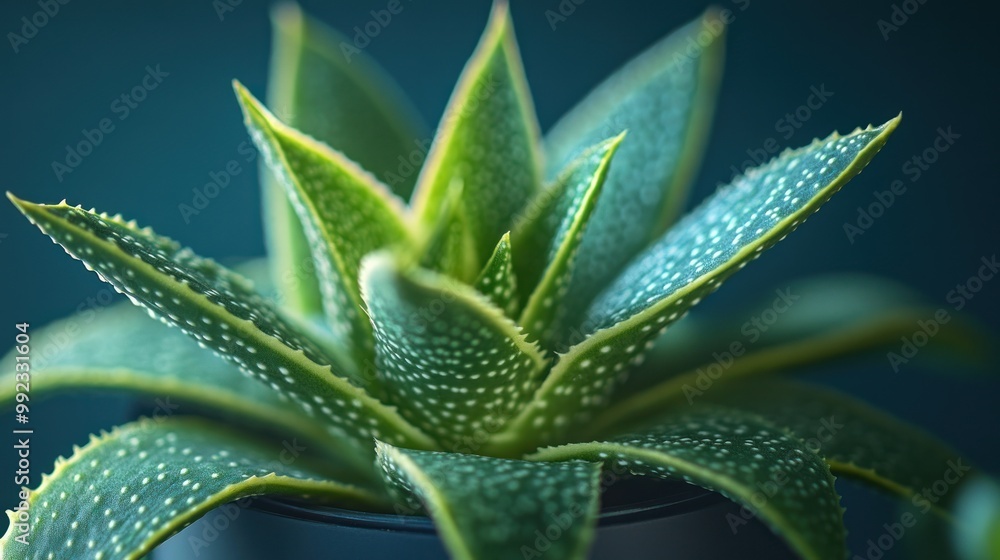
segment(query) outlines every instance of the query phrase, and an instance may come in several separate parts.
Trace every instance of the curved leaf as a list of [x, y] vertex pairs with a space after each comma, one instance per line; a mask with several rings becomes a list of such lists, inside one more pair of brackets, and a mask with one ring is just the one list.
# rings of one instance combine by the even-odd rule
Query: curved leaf
[[[343, 50], [340, 46], [351, 44], [345, 38], [320, 23], [305, 16], [295, 4], [289, 3], [277, 7], [272, 14], [274, 44], [268, 91], [268, 102], [288, 124], [343, 153], [362, 167], [379, 175], [400, 197], [407, 199], [410, 195], [425, 149], [426, 128], [409, 102], [380, 68], [363, 53]], [[301, 223], [287, 199], [286, 192], [266, 167], [262, 166], [265, 224], [274, 277], [284, 301], [292, 309], [305, 315], [322, 312], [320, 289], [311, 265], [312, 257]]]
[[540, 161], [539, 132], [519, 55], [506, 2], [497, 2], [488, 26], [472, 58], [468, 63], [450, 100], [424, 167], [421, 172], [412, 204], [421, 223], [428, 227], [437, 222], [445, 196], [456, 176], [463, 182], [462, 205], [467, 230], [464, 235], [471, 237], [479, 267], [491, 256], [497, 239], [508, 230], [515, 214], [537, 192], [540, 181]]
[[[755, 356], [769, 356], [757, 362], [772, 373], [837, 358], [861, 355], [899, 342], [899, 336], [912, 333], [917, 321], [934, 315], [928, 301], [912, 290], [889, 279], [861, 274], [832, 274], [797, 279], [765, 295], [753, 297], [754, 303], [734, 310], [731, 305], [701, 314], [697, 311], [671, 326], [668, 333], [658, 339], [642, 365], [631, 372], [627, 381], [613, 396], [613, 403], [647, 390], [657, 384], [690, 372], [705, 371], [720, 363], [726, 378], [732, 377], [730, 367], [744, 360], [757, 360]], [[957, 324], [935, 338], [942, 343], [928, 346], [928, 355], [938, 349], [945, 350], [953, 366], [955, 358], [968, 361], [984, 354], [982, 335], [969, 325]]]
[[447, 445], [453, 445], [460, 439], [471, 435], [498, 421], [503, 421], [525, 405], [536, 387], [545, 361], [535, 346], [527, 342], [514, 324], [471, 287], [425, 270], [402, 271], [390, 255], [378, 254], [366, 259], [361, 282], [375, 334], [377, 367], [390, 401], [399, 407], [401, 414]]
[[357, 281], [361, 258], [375, 250], [391, 245], [407, 245], [411, 243], [404, 217], [404, 206], [381, 183], [343, 155], [281, 123], [244, 88], [237, 81], [234, 86], [253, 139], [286, 189], [309, 239], [323, 298], [323, 307], [331, 328], [342, 347], [353, 351], [357, 364], [371, 360], [373, 350], [370, 326], [364, 314]]
[[255, 293], [245, 280], [213, 262], [199, 257], [168, 239], [157, 236], [149, 229], [137, 229], [134, 224], [66, 205], [36, 205], [11, 197], [20, 210], [72, 256], [97, 272], [99, 276], [159, 319], [175, 326], [239, 367], [245, 374], [276, 385], [304, 413], [321, 424], [332, 436], [341, 438], [363, 456], [371, 454], [371, 442], [374, 437], [401, 442], [414, 447], [429, 447], [433, 443], [390, 408], [377, 401], [347, 379], [334, 374], [325, 355], [278, 314], [267, 301]]
[[692, 404], [714, 391], [716, 385], [731, 381], [791, 373], [808, 373], [807, 365], [827, 365], [836, 360], [869, 352], [898, 342], [900, 334], [912, 332], [916, 320], [927, 317], [927, 312], [914, 308], [867, 320], [822, 334], [763, 347], [738, 358], [716, 354], [720, 359], [671, 376], [659, 383], [646, 386], [633, 387], [626, 382], [622, 396], [598, 414], [586, 428], [590, 433], [611, 433], [623, 426], [638, 424], [655, 416], [667, 406], [680, 403]]
[[686, 217], [639, 257], [596, 300], [588, 312], [588, 322], [594, 325], [592, 331], [613, 327], [624, 321], [661, 313], [668, 306], [689, 308], [684, 303], [707, 293], [737, 269], [777, 242], [794, 229], [867, 165], [899, 124], [899, 116], [880, 126], [857, 130], [845, 136], [835, 134], [794, 151], [786, 151], [763, 166], [754, 169], [720, 190]]
[[[567, 560], [583, 560], [593, 537], [598, 508], [599, 484], [599, 465], [577, 461], [558, 463], [540, 463], [452, 453], [412, 451], [379, 444], [378, 455], [387, 482], [407, 500], [404, 510], [417, 511], [422, 508], [427, 510], [452, 557], [456, 560], [487, 560], [545, 556]], [[551, 540], [551, 547], [542, 552], [534, 548], [538, 531], [545, 532], [552, 523], [558, 524], [561, 536]]]
[[716, 12], [712, 10], [654, 45], [609, 77], [556, 124], [546, 138], [549, 176], [553, 176], [584, 148], [627, 129], [630, 137], [616, 157], [617, 162], [609, 174], [602, 199], [581, 244], [577, 265], [567, 297], [570, 307], [577, 312], [566, 319], [567, 329], [576, 326], [589, 303], [635, 255], [672, 223], [683, 208], [707, 139], [722, 63], [724, 26]]
[[[289, 400], [280, 390], [242, 374], [240, 370], [199, 345], [178, 330], [151, 320], [139, 309], [126, 303], [67, 318], [32, 333], [33, 356], [31, 386], [33, 402], [55, 393], [88, 389], [132, 392], [153, 398], [157, 417], [173, 415], [187, 410], [187, 405], [246, 424], [250, 423], [275, 433], [306, 438], [326, 454], [353, 464], [356, 471], [367, 475], [371, 473], [371, 463], [306, 416], [290, 405]], [[12, 405], [15, 397], [14, 371], [15, 354], [11, 352], [0, 361], [0, 408]]]
[[[972, 478], [972, 468], [962, 456], [933, 437], [862, 402], [829, 389], [779, 380], [755, 380], [727, 384], [706, 397], [706, 401], [730, 406], [758, 414], [777, 425], [787, 428], [823, 456], [838, 475], [857, 479], [907, 499], [913, 498], [916, 505], [943, 512], [958, 493], [955, 487]], [[946, 478], [950, 488], [944, 496], [938, 496], [935, 492], [920, 494]]]
[[[543, 449], [529, 456], [530, 460], [549, 461], [583, 460], [617, 464], [637, 475], [681, 479], [718, 492], [739, 503], [769, 526], [804, 558], [840, 560], [846, 556], [845, 534], [839, 497], [834, 488], [834, 478], [826, 464], [800, 441], [753, 415], [720, 407], [702, 407], [697, 410], [670, 415], [654, 428], [601, 442], [581, 443]], [[748, 517], [728, 513], [726, 520], [734, 531], [747, 522]]]
[[[622, 426], [641, 422], [657, 414], [674, 401], [694, 402], [720, 382], [749, 377], [808, 372], [807, 367], [871, 355], [878, 350], [898, 345], [900, 337], [912, 333], [917, 322], [933, 315], [936, 309], [922, 305], [922, 298], [894, 282], [874, 277], [840, 274], [796, 281], [762, 299], [760, 304], [741, 312], [726, 311], [725, 316], [689, 317], [671, 327], [650, 351], [646, 361], [630, 373], [627, 380], [612, 397], [611, 404], [586, 426], [591, 433], [610, 433]], [[956, 317], [956, 324], [940, 334], [924, 356], [929, 357], [938, 350], [954, 365], [955, 359], [974, 360], [985, 353], [981, 333], [972, 326], [963, 324]]]
[[372, 507], [380, 504], [378, 498], [360, 489], [326, 480], [301, 465], [284, 464], [280, 449], [263, 446], [208, 422], [185, 419], [166, 419], [134, 422], [96, 438], [68, 459], [58, 461], [52, 474], [44, 477], [38, 489], [31, 491], [26, 504], [33, 520], [30, 531], [22, 539], [15, 512], [7, 511], [12, 524], [0, 542], [3, 557], [37, 560], [84, 557], [105, 560], [141, 557], [175, 533], [214, 508], [242, 497], [265, 494], [291, 496], [350, 507]]
[[517, 273], [524, 286], [531, 291], [526, 294], [523, 311], [518, 322], [525, 327], [533, 339], [539, 339], [544, 347], [555, 337], [556, 322], [565, 310], [563, 301], [573, 273], [575, 257], [599, 197], [613, 157], [624, 137], [624, 132], [589, 149], [568, 165], [566, 170], [555, 180], [554, 184], [538, 195], [528, 207], [527, 212], [515, 228], [512, 242], [518, 255], [524, 255], [517, 262]]
[[717, 192], [632, 263], [592, 306], [585, 329], [570, 334], [583, 340], [560, 358], [529, 408], [510, 424], [497, 443], [532, 436], [536, 442], [549, 442], [570, 427], [588, 423], [595, 411], [605, 406], [616, 387], [627, 375], [626, 367], [640, 363], [656, 337], [732, 274], [785, 236], [812, 213], [868, 163], [898, 124], [899, 116], [878, 128], [859, 129], [845, 136], [835, 135], [797, 150], [788, 151]]

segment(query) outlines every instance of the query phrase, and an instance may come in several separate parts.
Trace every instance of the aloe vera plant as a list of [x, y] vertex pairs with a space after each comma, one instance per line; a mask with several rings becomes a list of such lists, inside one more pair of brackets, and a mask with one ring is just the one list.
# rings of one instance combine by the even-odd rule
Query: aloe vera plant
[[[796, 227], [866, 166], [900, 123], [900, 117], [789, 151], [733, 180], [679, 220], [701, 151], [722, 63], [721, 24], [713, 11], [668, 36], [607, 79], [541, 139], [507, 8], [500, 2], [456, 88], [422, 164], [423, 125], [381, 71], [360, 54], [345, 62], [336, 35], [289, 6], [276, 12], [276, 46], [270, 104], [288, 116], [284, 123], [238, 82], [234, 88], [250, 134], [267, 161], [264, 180], [270, 275], [236, 273], [126, 219], [65, 204], [37, 204], [9, 196], [24, 215], [70, 254], [166, 327], [128, 306], [113, 308], [61, 345], [62, 351], [32, 375], [35, 397], [81, 388], [115, 389], [174, 400], [205, 413], [198, 418], [154, 417], [102, 434], [64, 460], [24, 497], [32, 519], [29, 533], [16, 517], [0, 543], [5, 558], [138, 558], [216, 506], [246, 495], [274, 495], [378, 512], [424, 512], [432, 518], [450, 555], [463, 559], [520, 558], [553, 516], [573, 511], [573, 522], [547, 553], [551, 558], [584, 558], [596, 529], [602, 468], [618, 466], [637, 476], [682, 479], [741, 502], [804, 558], [837, 559], [846, 556], [843, 514], [833, 475], [861, 480], [908, 499], [936, 480], [955, 453], [939, 442], [842, 394], [774, 378], [770, 374], [872, 349], [905, 333], [923, 308], [886, 299], [832, 316], [814, 315], [812, 329], [772, 335], [694, 402], [684, 390], [697, 382], [691, 351], [653, 344], [684, 332], [687, 310]], [[276, 461], [275, 436], [308, 443], [302, 457], [291, 464]], [[830, 416], [843, 426], [817, 449], [808, 442]], [[58, 324], [32, 334], [37, 344], [64, 333]], [[761, 501], [759, 488], [776, 480], [790, 481]], [[709, 328], [698, 334], [705, 348], [723, 340]], [[692, 53], [692, 37], [715, 37]], [[842, 285], [822, 297], [850, 298]], [[15, 371], [13, 353], [3, 361], [5, 376]], [[261, 286], [273, 284], [279, 298], [266, 297]], [[2, 403], [15, 400], [4, 382]]]

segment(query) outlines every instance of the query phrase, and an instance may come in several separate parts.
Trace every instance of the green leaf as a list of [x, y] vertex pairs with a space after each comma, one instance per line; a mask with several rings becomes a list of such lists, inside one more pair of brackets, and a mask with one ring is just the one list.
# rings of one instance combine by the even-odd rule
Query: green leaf
[[286, 188], [310, 242], [323, 297], [323, 306], [332, 330], [343, 348], [353, 349], [357, 364], [363, 364], [371, 360], [373, 349], [370, 325], [364, 313], [357, 281], [361, 259], [367, 254], [390, 245], [411, 245], [409, 233], [405, 224], [403, 204], [373, 177], [343, 155], [281, 123], [272, 115], [239, 83], [233, 83], [252, 136], [277, 177]]
[[468, 230], [463, 234], [471, 237], [479, 267], [485, 263], [491, 254], [497, 239], [509, 229], [514, 216], [538, 190], [540, 181], [540, 161], [539, 134], [506, 3], [498, 2], [478, 47], [465, 69], [446, 109], [414, 194], [413, 205], [420, 222], [428, 227], [437, 222], [445, 196], [456, 176], [463, 182], [462, 205]]
[[624, 426], [634, 425], [655, 416], [671, 404], [685, 403], [690, 404], [703, 399], [718, 383], [791, 373], [809, 373], [808, 365], [828, 365], [834, 361], [864, 354], [891, 344], [897, 344], [902, 333], [911, 333], [917, 320], [927, 317], [928, 313], [915, 308], [887, 316], [875, 317], [822, 334], [762, 347], [730, 362], [729, 357], [719, 353], [720, 360], [693, 367], [679, 374], [669, 375], [661, 383], [632, 385], [631, 380], [623, 384], [618, 399], [612, 399], [612, 404], [598, 414], [587, 426], [588, 433], [612, 433]]
[[91, 442], [67, 460], [58, 460], [53, 474], [43, 477], [41, 485], [28, 496], [27, 504], [32, 518], [31, 530], [23, 542], [16, 539], [20, 534], [16, 513], [7, 511], [12, 523], [0, 543], [4, 558], [43, 560], [55, 558], [91, 558], [101, 560], [139, 557], [212, 509], [239, 498], [263, 494], [291, 496], [348, 507], [372, 507], [380, 502], [363, 490], [324, 479], [303, 465], [281, 462], [281, 448], [263, 446], [211, 423], [189, 419], [162, 419], [128, 424], [100, 437], [92, 437]]
[[592, 306], [583, 331], [575, 331], [573, 335], [583, 340], [561, 357], [541, 387], [532, 405], [516, 418], [496, 440], [511, 442], [529, 437], [542, 444], [560, 436], [570, 427], [588, 423], [595, 412], [606, 406], [617, 385], [627, 378], [627, 367], [640, 363], [658, 335], [721, 284], [723, 280], [784, 237], [868, 163], [900, 121], [898, 117], [879, 127], [856, 130], [845, 136], [835, 135], [794, 151], [787, 151], [767, 164], [753, 170], [717, 192], [635, 260]]
[[[799, 437], [826, 459], [835, 473], [865, 482], [909, 500], [913, 499], [925, 511], [931, 507], [942, 512], [958, 493], [954, 486], [971, 478], [972, 467], [955, 451], [924, 432], [898, 420], [860, 401], [829, 389], [778, 380], [755, 380], [742, 382], [726, 383], [717, 390], [705, 395], [706, 401], [730, 406], [758, 414], [775, 424], [786, 428]], [[920, 493], [947, 478], [950, 486], [943, 498], [934, 493], [929, 494], [933, 502]]]
[[717, 12], [713, 10], [654, 45], [612, 75], [559, 121], [546, 137], [546, 150], [551, 178], [586, 147], [624, 130], [629, 130], [629, 139], [617, 154], [599, 205], [583, 239], [567, 300], [576, 313], [565, 320], [569, 329], [576, 326], [589, 303], [639, 251], [671, 224], [682, 210], [707, 139], [722, 64], [724, 27]]
[[389, 254], [376, 254], [365, 261], [361, 283], [375, 333], [377, 368], [390, 402], [398, 406], [402, 415], [446, 445], [451, 445], [509, 417], [526, 403], [537, 387], [545, 361], [535, 346], [527, 342], [514, 324], [471, 287], [425, 270], [401, 270]]
[[99, 277], [162, 320], [177, 327], [240, 368], [244, 373], [269, 384], [273, 382], [305, 415], [321, 424], [332, 436], [341, 438], [361, 455], [370, 455], [372, 438], [377, 437], [413, 447], [426, 447], [433, 444], [428, 438], [410, 425], [395, 412], [331, 369], [329, 361], [320, 350], [280, 316], [268, 302], [254, 292], [245, 280], [211, 261], [199, 257], [170, 240], [115, 217], [101, 215], [66, 205], [37, 205], [9, 196], [21, 211], [70, 254], [98, 273]]
[[[268, 102], [288, 124], [341, 152], [391, 185], [395, 193], [405, 199], [409, 197], [429, 139], [426, 128], [409, 102], [380, 68], [363, 53], [342, 50], [341, 45], [351, 45], [350, 41], [322, 24], [303, 15], [295, 4], [283, 4], [272, 13], [274, 43], [269, 82]], [[273, 274], [283, 299], [294, 310], [307, 315], [322, 312], [319, 284], [312, 268], [312, 257], [300, 221], [287, 199], [285, 191], [265, 166], [262, 173], [268, 251], [274, 264]]]
[[[755, 376], [768, 376], [787, 373], [808, 373], [807, 366], [870, 356], [875, 359], [876, 351], [898, 346], [900, 337], [911, 334], [918, 322], [932, 316], [936, 310], [911, 291], [885, 279], [853, 274], [838, 274], [793, 282], [738, 313], [730, 309], [706, 317], [693, 315], [673, 325], [650, 351], [645, 362], [631, 372], [627, 380], [613, 395], [611, 403], [588, 427], [594, 433], [614, 431], [617, 426], [643, 420], [662, 411], [665, 404], [682, 398], [689, 403], [697, 400], [718, 381]], [[981, 333], [957, 318], [920, 357], [947, 356], [953, 369], [956, 360], [968, 360], [984, 354]]]
[[789, 233], [831, 197], [839, 189], [862, 170], [881, 148], [900, 120], [898, 116], [882, 126], [856, 130], [845, 136], [835, 134], [794, 151], [786, 151], [765, 165], [754, 169], [717, 192], [641, 255], [595, 301], [588, 313], [588, 322], [594, 325], [592, 331], [614, 327], [627, 320], [646, 319], [649, 314], [659, 315], [669, 306], [685, 309], [692, 305], [683, 305], [713, 289], [724, 279]]
[[541, 340], [544, 347], [553, 338], [556, 319], [564, 312], [563, 301], [573, 272], [574, 260], [589, 220], [595, 208], [608, 172], [611, 160], [624, 137], [623, 133], [593, 146], [568, 165], [554, 183], [534, 199], [515, 228], [512, 243], [519, 257], [516, 266], [517, 276], [526, 289], [525, 306], [519, 321], [530, 333], [531, 338]]
[[673, 375], [687, 372], [713, 361], [713, 352], [718, 354], [728, 351], [735, 341], [745, 348], [748, 354], [780, 347], [795, 347], [797, 343], [831, 335], [835, 332], [849, 332], [866, 329], [896, 315], [910, 316], [926, 311], [922, 305], [926, 303], [915, 291], [888, 279], [861, 274], [830, 274], [796, 279], [745, 298], [737, 309], [727, 306], [716, 311], [696, 309], [683, 321], [672, 325], [667, 334], [658, 340], [641, 368], [633, 373], [624, 389], [632, 390], [647, 383], [637, 377], [648, 376], [650, 381], [661, 381]]
[[465, 281], [472, 278], [479, 269], [478, 259], [473, 241], [467, 234], [469, 217], [464, 214], [464, 206], [462, 202], [462, 192], [464, 187], [461, 177], [456, 175], [444, 199], [436, 222], [426, 234], [426, 239], [422, 244], [419, 263], [422, 267], [445, 274], [459, 280]]
[[518, 307], [518, 294], [516, 277], [513, 270], [511, 241], [509, 233], [505, 233], [498, 243], [490, 259], [473, 285], [480, 293], [484, 295], [498, 308], [503, 310], [508, 317], [512, 317], [516, 314]]
[[[720, 407], [702, 407], [697, 409], [667, 416], [655, 427], [640, 433], [625, 435], [603, 442], [581, 443], [543, 449], [531, 455], [528, 459], [546, 461], [585, 460], [616, 464], [637, 475], [682, 479], [722, 494], [745, 507], [786, 541], [803, 558], [841, 560], [846, 557], [845, 534], [839, 497], [834, 488], [834, 478], [824, 461], [797, 439], [753, 415]], [[735, 532], [748, 521], [744, 516], [729, 514], [725, 520]]]
[[[154, 399], [155, 414], [160, 417], [189, 412], [189, 406], [245, 425], [250, 424], [277, 434], [306, 438], [316, 454], [323, 454], [353, 463], [355, 471], [368, 475], [371, 471], [371, 461], [360, 457], [320, 425], [289, 405], [289, 401], [280, 390], [244, 375], [235, 367], [197, 344], [178, 330], [151, 320], [139, 309], [127, 303], [104, 308], [98, 307], [35, 331], [31, 336], [32, 348], [31, 389], [33, 402], [53, 394], [84, 389], [132, 392]], [[15, 394], [15, 354], [13, 350], [0, 361], [0, 408], [13, 407]]]
[[[379, 443], [378, 456], [387, 482], [407, 500], [406, 504], [397, 506], [397, 510], [417, 511], [422, 507], [430, 514], [452, 558], [456, 560], [490, 560], [541, 556], [569, 560], [584, 559], [592, 539], [598, 510], [599, 470], [596, 464], [576, 461], [557, 463], [539, 463], [451, 453], [411, 451]], [[551, 540], [551, 548], [541, 552], [533, 547], [539, 531], [545, 532], [555, 522], [561, 537]]]

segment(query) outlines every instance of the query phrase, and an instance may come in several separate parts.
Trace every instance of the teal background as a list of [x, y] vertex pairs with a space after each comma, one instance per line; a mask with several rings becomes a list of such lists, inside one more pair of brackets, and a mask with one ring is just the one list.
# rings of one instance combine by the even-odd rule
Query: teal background
[[[719, 311], [780, 287], [794, 276], [837, 271], [866, 271], [902, 280], [942, 307], [949, 290], [975, 273], [980, 259], [1000, 250], [997, 224], [995, 7], [987, 3], [926, 0], [886, 41], [877, 25], [905, 3], [885, 0], [806, 3], [719, 0], [737, 14], [728, 34], [727, 63], [712, 135], [692, 200], [706, 196], [769, 138], [792, 148], [833, 130], [883, 122], [903, 110], [903, 124], [868, 169], [809, 222], [705, 302], [705, 309]], [[68, 201], [124, 214], [213, 258], [257, 256], [263, 253], [256, 165], [245, 163], [239, 147], [247, 138], [229, 81], [237, 77], [255, 93], [263, 94], [269, 50], [268, 2], [244, 0], [219, 19], [211, 1], [86, 2], [72, 0], [15, 53], [6, 39], [0, 46], [1, 188], [33, 201]], [[559, 2], [512, 1], [512, 11], [543, 131], [604, 76], [657, 39], [703, 11], [705, 3], [587, 0], [553, 29], [544, 14]], [[884, 360], [822, 374], [822, 379], [880, 405], [946, 439], [970, 459], [996, 474], [1000, 469], [996, 432], [1000, 419], [1000, 382], [924, 372], [915, 367], [894, 374]], [[403, 1], [404, 8], [367, 48], [401, 84], [430, 123], [435, 121], [485, 22], [489, 2]], [[5, 203], [0, 203], [0, 283], [0, 349], [12, 346], [15, 322], [29, 321], [35, 329], [103, 295], [107, 287], [56, 248]], [[33, 480], [89, 433], [124, 420], [129, 404], [120, 398], [59, 398], [33, 409]], [[882, 523], [898, 518], [889, 501], [843, 485], [852, 551], [863, 554], [866, 540], [880, 535]], [[303, 2], [305, 9], [344, 31], [365, 23], [387, 2], [312, 2]], [[905, 179], [908, 190], [852, 245], [842, 227], [895, 179]], [[193, 191], [235, 158], [243, 169], [210, 205], [186, 223], [177, 205], [191, 202]], [[116, 126], [78, 167], [59, 182], [50, 165], [105, 117]], [[912, 184], [902, 165], [932, 143], [939, 127], [950, 127], [962, 137]], [[170, 74], [122, 121], [111, 102], [140, 83], [149, 64]], [[1000, 282], [987, 283], [966, 310], [996, 330], [1000, 325]], [[814, 85], [834, 93], [790, 138], [779, 120], [806, 102]], [[20, 32], [22, 18], [40, 10], [36, 2], [17, 1], [0, 6], [0, 32]], [[13, 451], [0, 451], [0, 499], [6, 507], [14, 504]], [[15, 424], [4, 412], [0, 427]]]

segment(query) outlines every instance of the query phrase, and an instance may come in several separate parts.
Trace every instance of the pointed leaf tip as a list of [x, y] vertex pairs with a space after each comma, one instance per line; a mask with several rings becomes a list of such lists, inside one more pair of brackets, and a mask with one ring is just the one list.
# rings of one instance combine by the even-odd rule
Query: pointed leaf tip
[[[657, 241], [641, 253], [595, 301], [585, 313], [586, 338], [563, 356], [543, 383], [536, 400], [546, 405], [529, 407], [503, 429], [509, 434], [519, 433], [521, 439], [557, 437], [571, 426], [589, 422], [594, 411], [604, 406], [623, 379], [626, 366], [641, 363], [654, 338], [720, 286], [722, 282], [791, 232], [870, 162], [899, 122], [897, 117], [878, 128], [859, 129], [845, 136], [835, 134], [799, 149], [783, 153], [766, 164], [751, 170], [716, 192]], [[586, 387], [586, 395], [566, 392], [568, 386]], [[561, 418], [561, 427], [555, 428], [556, 418]]]
[[250, 94], [237, 89], [252, 138], [283, 189], [304, 229], [321, 288], [322, 305], [337, 342], [344, 351], [352, 353], [358, 366], [371, 359], [372, 345], [370, 326], [364, 314], [357, 281], [360, 262], [365, 255], [387, 246], [408, 245], [412, 242], [402, 203], [377, 179], [342, 153], [283, 123]]
[[304, 15], [302, 10], [297, 2], [284, 1], [275, 4], [270, 11], [270, 16], [271, 20], [274, 25], [285, 29], [300, 28], [304, 22]]
[[429, 228], [439, 221], [454, 176], [462, 176], [465, 186], [460, 203], [466, 219], [462, 230], [452, 234], [472, 240], [477, 269], [488, 260], [500, 235], [508, 230], [515, 215], [538, 190], [541, 178], [541, 153], [539, 128], [509, 15], [504, 5], [495, 5], [489, 23], [452, 94], [424, 166], [420, 172], [413, 198], [413, 206], [421, 224]]
[[[139, 229], [120, 220], [65, 206], [44, 206], [32, 214], [39, 228], [108, 283], [161, 320], [182, 328], [188, 334], [236, 365], [246, 374], [276, 385], [291, 396], [300, 391], [325, 399], [332, 412], [327, 414], [310, 403], [293, 399], [297, 407], [352, 446], [369, 451], [370, 438], [376, 431], [384, 437], [414, 438], [418, 447], [430, 446], [430, 440], [356, 385], [347, 373], [330, 372], [332, 361], [311, 337], [281, 315], [273, 305], [251, 289], [242, 277], [147, 229]], [[365, 421], [350, 418], [339, 410], [354, 402]], [[198, 317], [200, 322], [184, 321], [179, 317]]]
[[596, 209], [612, 160], [626, 134], [623, 130], [616, 136], [602, 141], [586, 150], [566, 167], [549, 187], [541, 191], [529, 205], [521, 220], [517, 223], [512, 241], [519, 258], [514, 264], [520, 280], [524, 285], [524, 309], [518, 322], [546, 348], [556, 337], [560, 320], [570, 311], [565, 296], [573, 275], [575, 258], [589, 222]]
[[388, 402], [396, 406], [401, 414], [446, 445], [457, 445], [500, 418], [509, 417], [525, 405], [537, 386], [545, 361], [535, 346], [528, 343], [512, 322], [484, 296], [469, 286], [427, 270], [401, 264], [388, 254], [366, 257], [361, 274], [362, 291], [375, 336], [376, 370]]
[[577, 312], [568, 315], [558, 330], [568, 333], [579, 326], [584, 311], [598, 293], [607, 286], [627, 263], [672, 223], [685, 205], [687, 194], [705, 146], [721, 71], [723, 52], [724, 19], [711, 8], [704, 15], [654, 44], [622, 67], [600, 84], [557, 123], [546, 135], [548, 177], [553, 178], [584, 149], [624, 128], [630, 129], [630, 141], [622, 146], [603, 189], [602, 202], [597, 208], [582, 242], [566, 299], [570, 308]]
[[[27, 498], [33, 521], [30, 541], [16, 538], [13, 523], [0, 541], [3, 558], [139, 558], [188, 524], [220, 505], [245, 497], [265, 494], [304, 498], [345, 507], [374, 507], [382, 502], [365, 489], [331, 480], [304, 465], [284, 465], [274, 460], [280, 450], [207, 421], [175, 418], [133, 422], [102, 434], [83, 447], [75, 446], [72, 458], [58, 461], [55, 469]], [[197, 462], [189, 459], [194, 456], [202, 457]]]

